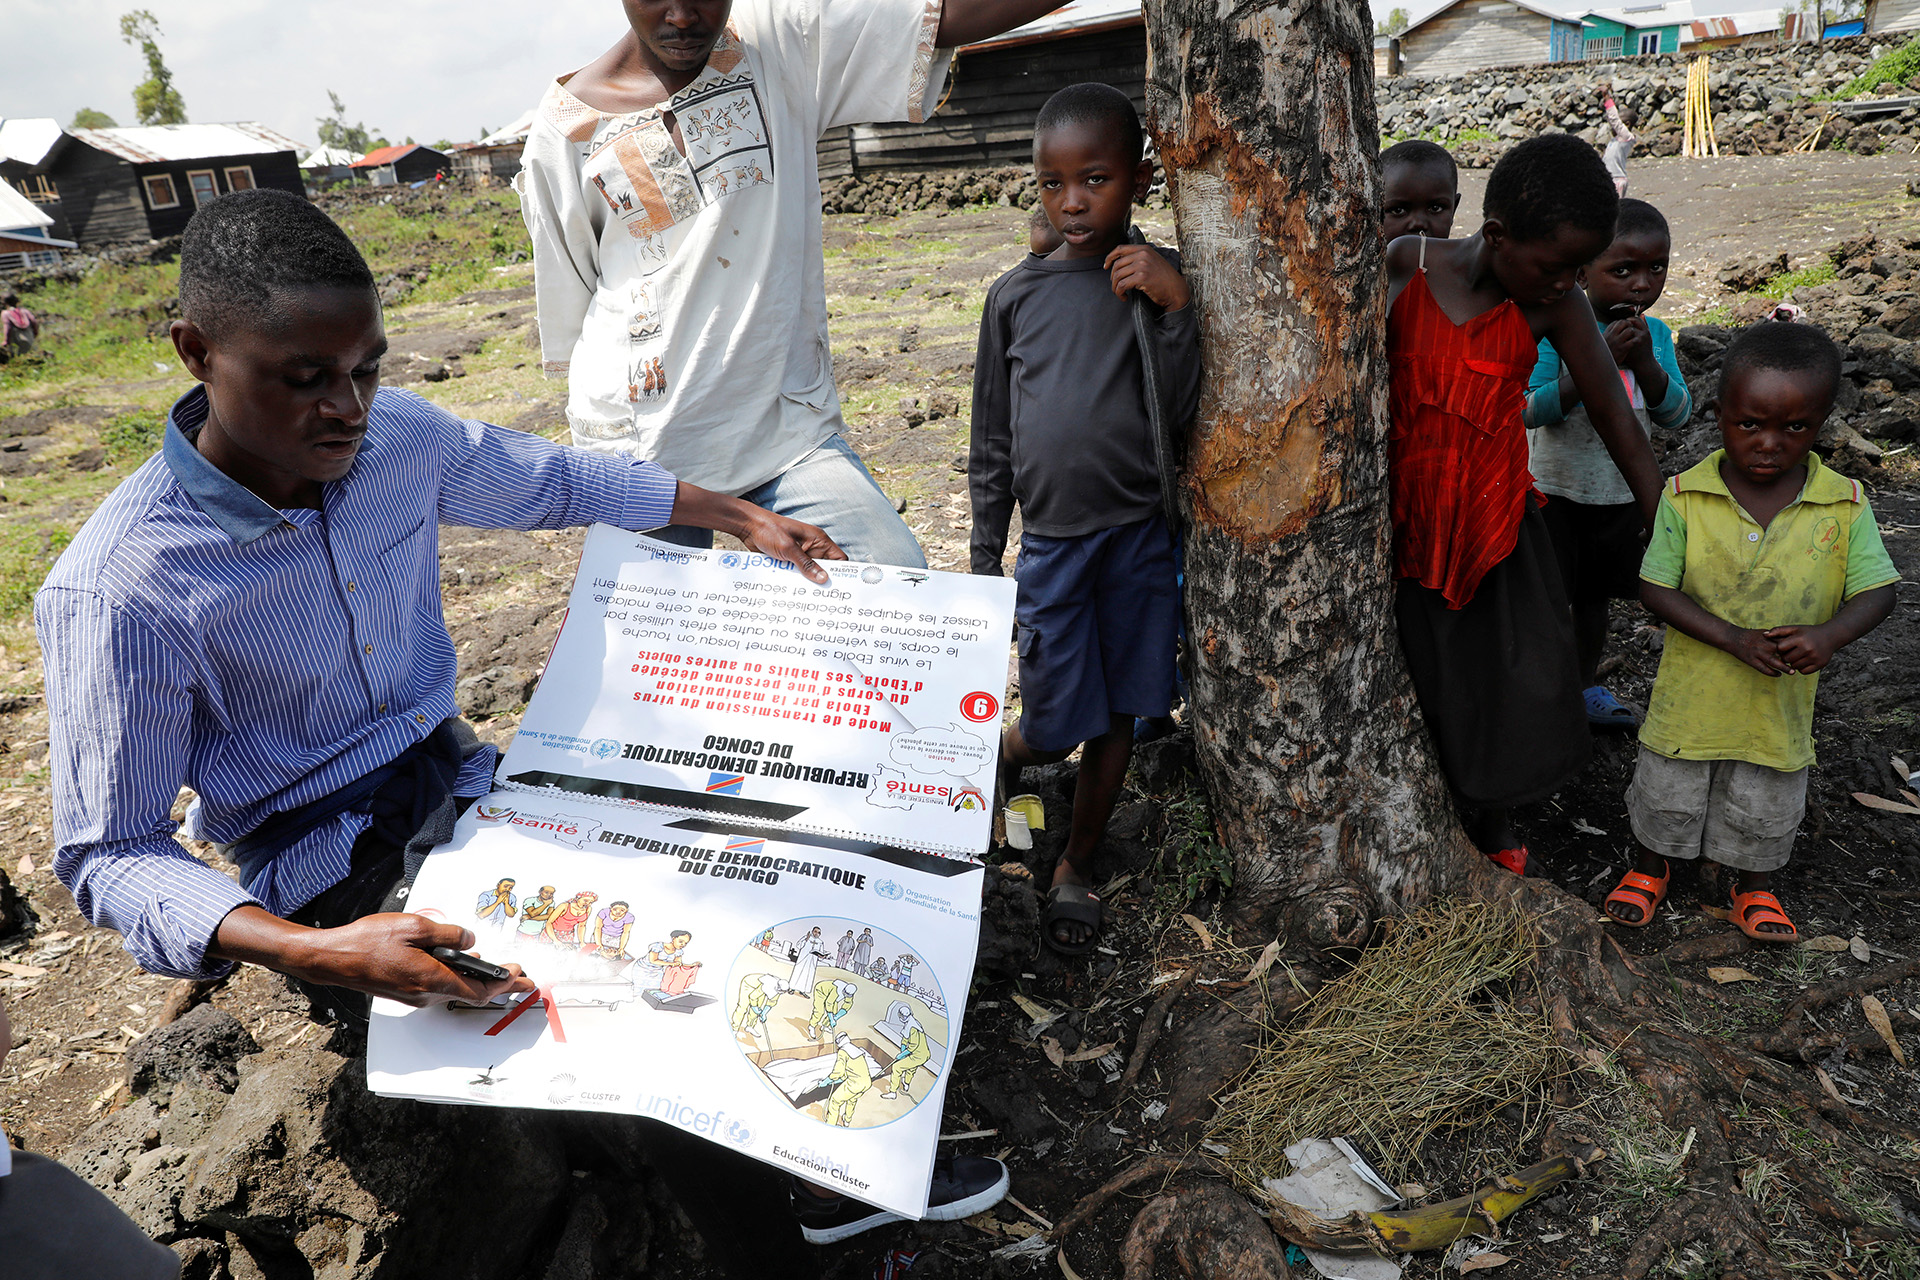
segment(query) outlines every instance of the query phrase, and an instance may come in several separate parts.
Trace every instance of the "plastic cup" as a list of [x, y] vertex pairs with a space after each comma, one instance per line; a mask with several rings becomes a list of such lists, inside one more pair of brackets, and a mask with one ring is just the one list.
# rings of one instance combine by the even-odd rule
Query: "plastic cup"
[[1009, 847], [1020, 850], [1030, 850], [1032, 846], [1032, 838], [1026, 814], [1009, 806], [1004, 813], [1006, 842]]

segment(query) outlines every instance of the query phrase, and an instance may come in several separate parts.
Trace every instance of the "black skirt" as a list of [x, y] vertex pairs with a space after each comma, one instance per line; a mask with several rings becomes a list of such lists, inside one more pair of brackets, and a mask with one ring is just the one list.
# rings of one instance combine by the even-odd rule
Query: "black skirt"
[[1395, 612], [1407, 664], [1443, 770], [1460, 802], [1474, 807], [1506, 807], [1543, 799], [1565, 784], [1588, 761], [1590, 745], [1568, 600], [1549, 533], [1538, 508], [1529, 506], [1522, 518], [1514, 551], [1488, 571], [1465, 609], [1449, 610], [1441, 593], [1407, 577], [1397, 582]]

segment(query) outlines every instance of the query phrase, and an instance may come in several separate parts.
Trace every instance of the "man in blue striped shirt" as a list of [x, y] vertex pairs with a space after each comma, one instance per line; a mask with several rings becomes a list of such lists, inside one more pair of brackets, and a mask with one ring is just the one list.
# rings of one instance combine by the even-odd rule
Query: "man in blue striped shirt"
[[[653, 464], [559, 447], [534, 435], [456, 418], [409, 393], [377, 387], [386, 343], [374, 279], [355, 247], [327, 217], [299, 198], [264, 189], [221, 197], [196, 213], [181, 248], [181, 303], [172, 341], [198, 386], [173, 406], [161, 450], [108, 496], [57, 563], [35, 602], [49, 704], [57, 872], [91, 922], [118, 930], [145, 969], [186, 979], [218, 975], [243, 960], [285, 972], [316, 997], [333, 992], [336, 1013], [364, 1026], [367, 993], [418, 1003], [528, 989], [525, 977], [490, 984], [459, 975], [428, 954], [428, 947], [473, 945], [468, 930], [397, 911], [406, 876], [463, 803], [488, 791], [495, 756], [456, 718], [456, 655], [442, 617], [437, 526], [556, 529], [600, 521], [639, 531], [672, 523], [722, 529], [824, 582], [814, 557], [845, 558], [821, 530], [680, 482]], [[171, 810], [183, 784], [198, 793], [191, 834], [232, 847], [242, 884], [198, 860], [175, 840]]]

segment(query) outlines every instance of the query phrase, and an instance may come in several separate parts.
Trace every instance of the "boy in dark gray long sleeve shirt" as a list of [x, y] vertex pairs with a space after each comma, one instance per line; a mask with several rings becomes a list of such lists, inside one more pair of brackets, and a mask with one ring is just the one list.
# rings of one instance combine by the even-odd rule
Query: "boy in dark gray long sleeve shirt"
[[1003, 789], [1013, 795], [1023, 766], [1056, 761], [1084, 744], [1070, 833], [1048, 896], [1042, 936], [1057, 949], [1074, 955], [1090, 949], [1102, 915], [1092, 885], [1092, 860], [1127, 768], [1135, 716], [1166, 716], [1172, 700], [1179, 603], [1172, 537], [1166, 524], [1129, 294], [1138, 290], [1161, 309], [1153, 327], [1172, 423], [1185, 422], [1197, 404], [1200, 374], [1197, 328], [1176, 253], [1127, 242], [1132, 204], [1152, 180], [1138, 119], [1126, 96], [1110, 86], [1082, 83], [1053, 95], [1035, 123], [1035, 165], [1043, 209], [1065, 243], [1046, 257], [1031, 256], [991, 286], [983, 314], [976, 363], [970, 463], [972, 572], [999, 576], [1014, 502], [1023, 512], [1022, 550], [1015, 570], [1022, 719], [1002, 733]]

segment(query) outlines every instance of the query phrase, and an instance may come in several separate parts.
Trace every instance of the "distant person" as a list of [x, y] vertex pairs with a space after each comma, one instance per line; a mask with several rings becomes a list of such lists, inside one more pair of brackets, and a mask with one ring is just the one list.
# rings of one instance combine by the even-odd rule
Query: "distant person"
[[[1609, 600], [1638, 600], [1643, 521], [1632, 492], [1595, 431], [1574, 382], [1550, 341], [1541, 341], [1524, 414], [1530, 448], [1529, 463], [1535, 486], [1550, 498], [1542, 510], [1571, 603], [1586, 714], [1591, 727], [1630, 729], [1638, 718], [1597, 680], [1607, 634]], [[1676, 358], [1672, 333], [1664, 322], [1646, 313], [1662, 296], [1672, 249], [1669, 225], [1658, 210], [1643, 200], [1620, 200], [1613, 242], [1578, 276], [1643, 431], [1676, 429], [1691, 419], [1693, 402]]]
[[1135, 717], [1166, 716], [1173, 698], [1180, 605], [1173, 539], [1162, 512], [1161, 482], [1129, 292], [1137, 290], [1154, 306], [1153, 329], [1170, 422], [1184, 422], [1197, 405], [1200, 376], [1198, 329], [1176, 252], [1128, 241], [1133, 203], [1152, 182], [1138, 117], [1126, 94], [1104, 84], [1077, 84], [1057, 92], [1042, 108], [1035, 125], [1034, 164], [1044, 210], [1064, 242], [1047, 257], [1029, 256], [989, 288], [976, 356], [969, 475], [972, 507], [971, 572], [1000, 576], [1012, 510], [1019, 504], [1024, 533], [1015, 571], [1022, 720], [1001, 735], [1003, 794], [1016, 795], [1022, 768], [1060, 760], [1083, 747], [1070, 831], [1047, 896], [1041, 938], [1063, 954], [1081, 954], [1092, 948], [1103, 914], [1093, 887], [1093, 861], [1131, 757]]
[[1388, 244], [1403, 235], [1416, 235], [1448, 239], [1461, 198], [1456, 161], [1446, 149], [1427, 140], [1411, 139], [1396, 143], [1381, 154], [1382, 208], [1382, 242]]
[[[651, 459], [690, 481], [817, 524], [858, 559], [923, 567], [921, 547], [846, 441], [829, 351], [816, 142], [823, 133], [849, 123], [926, 119], [940, 101], [948, 58], [938, 51], [988, 38], [1042, 16], [1059, 0], [822, 0], [800, 5], [771, 0], [624, 0], [629, 29], [608, 52], [551, 85], [534, 119], [516, 185], [533, 245], [544, 368], [569, 378], [567, 415], [577, 445]], [[712, 545], [706, 530], [676, 527], [654, 535], [686, 545]]]
[[0, 302], [0, 349], [10, 354], [23, 354], [33, 349], [37, 343], [40, 327], [36, 315], [21, 304], [17, 294], [8, 293]]
[[1624, 198], [1628, 188], [1626, 165], [1636, 141], [1630, 128], [1638, 121], [1632, 110], [1618, 107], [1609, 87], [1603, 90], [1603, 111], [1612, 137], [1603, 150], [1602, 158], [1618, 196]]
[[1461, 241], [1404, 236], [1388, 246], [1390, 378], [1388, 455], [1397, 622], [1408, 667], [1441, 764], [1475, 845], [1500, 866], [1524, 875], [1529, 855], [1510, 821], [1510, 807], [1549, 796], [1585, 764], [1590, 748], [1567, 598], [1530, 472], [1523, 410], [1540, 339], [1549, 339], [1563, 359], [1606, 451], [1649, 521], [1658, 502], [1659, 471], [1576, 276], [1613, 240], [1618, 201], [1600, 159], [1584, 141], [1562, 132], [1524, 140], [1502, 156], [1488, 179], [1479, 231]]
[[[4, 1132], [0, 1130], [0, 1272], [9, 1280], [70, 1280], [81, 1275], [114, 1280], [178, 1280], [181, 1261], [173, 1251], [151, 1239], [105, 1195], [60, 1163], [11, 1147]], [[0, 1066], [4, 1063], [13, 1041], [5, 1003], [0, 1001]]]
[[1763, 321], [1737, 333], [1722, 356], [1717, 397], [1723, 448], [1667, 483], [1641, 573], [1641, 602], [1669, 627], [1626, 803], [1640, 850], [1634, 867], [1605, 901], [1618, 923], [1641, 927], [1651, 921], [1670, 884], [1669, 859], [1699, 860], [1704, 886], [1708, 866], [1735, 870], [1734, 883], [1703, 891], [1727, 895], [1734, 925], [1757, 942], [1792, 943], [1799, 933], [1770, 887], [1771, 874], [1787, 864], [1805, 808], [1808, 767], [1816, 758], [1811, 726], [1818, 677], [1837, 651], [1868, 633], [1893, 612], [1898, 578], [1861, 485], [1827, 468], [1810, 450], [1841, 387], [1842, 355], [1832, 340], [1814, 326]]
[[1035, 205], [1029, 219], [1029, 250], [1034, 256], [1046, 257], [1065, 242], [1062, 236], [1049, 219], [1045, 205]]

